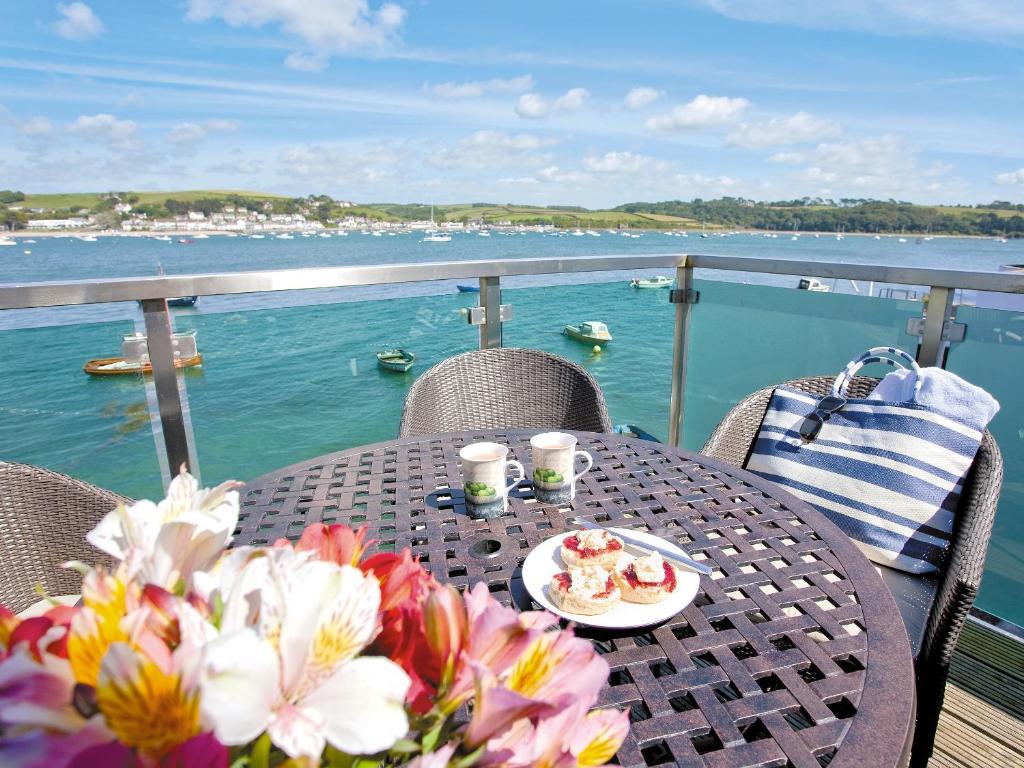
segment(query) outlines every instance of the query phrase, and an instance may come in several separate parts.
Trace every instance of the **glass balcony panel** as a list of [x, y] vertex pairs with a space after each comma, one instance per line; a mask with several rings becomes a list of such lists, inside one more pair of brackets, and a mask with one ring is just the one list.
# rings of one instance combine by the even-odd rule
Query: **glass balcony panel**
[[[723, 417], [741, 399], [759, 389], [794, 378], [819, 375], [836, 376], [853, 357], [870, 347], [893, 346], [915, 353], [919, 339], [906, 335], [906, 320], [921, 316], [921, 302], [875, 298], [860, 295], [828, 293], [769, 286], [699, 280], [700, 300], [692, 314], [684, 416], [684, 447], [698, 451]], [[884, 375], [878, 367], [865, 374]]]
[[161, 478], [144, 376], [137, 374], [97, 377], [82, 372], [86, 360], [120, 355], [122, 337], [137, 330], [131, 320], [0, 329], [0, 459], [46, 467], [134, 498], [162, 496]]
[[[405, 396], [416, 377], [444, 358], [478, 347], [478, 333], [458, 311], [465, 302], [455, 294], [233, 311], [176, 313], [176, 331], [195, 329], [204, 365], [186, 378], [188, 399], [202, 481], [207, 486], [228, 479], [248, 480], [275, 469], [325, 453], [394, 438], [398, 432]], [[416, 354], [415, 366], [406, 374], [379, 369], [376, 352], [396, 346]], [[247, 307], [259, 303], [249, 296]]]
[[1024, 401], [1021, 396], [1024, 386], [1024, 310], [1012, 311], [963, 306], [958, 309], [957, 321], [968, 325], [965, 342], [953, 344], [948, 355], [947, 368], [991, 393], [1000, 403], [1000, 410], [989, 427], [998, 443], [1005, 463], [1005, 474], [996, 521], [986, 560], [986, 568], [977, 605], [984, 610], [1019, 625], [1024, 625], [1024, 605], [1019, 598], [1024, 579]]
[[[576, 362], [591, 373], [602, 387], [613, 424], [633, 424], [662, 440], [667, 440], [673, 340], [674, 307], [668, 301], [668, 290], [635, 290], [623, 280], [615, 282], [508, 289], [502, 292], [504, 303], [513, 305], [514, 318], [503, 327], [504, 346], [537, 348]], [[593, 344], [578, 341], [563, 333], [565, 326], [591, 320], [605, 322], [613, 340], [596, 353]]]

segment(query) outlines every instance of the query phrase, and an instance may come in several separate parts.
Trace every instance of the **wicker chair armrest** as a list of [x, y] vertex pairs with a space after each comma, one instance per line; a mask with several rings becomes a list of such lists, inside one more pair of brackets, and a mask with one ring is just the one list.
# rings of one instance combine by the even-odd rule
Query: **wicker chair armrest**
[[979, 590], [998, 503], [1004, 472], [1002, 456], [997, 443], [990, 433], [986, 431], [971, 471], [966, 479], [957, 517], [957, 522], [944, 575], [937, 594], [919, 656], [920, 661], [944, 668], [948, 666], [959, 637], [960, 631]]

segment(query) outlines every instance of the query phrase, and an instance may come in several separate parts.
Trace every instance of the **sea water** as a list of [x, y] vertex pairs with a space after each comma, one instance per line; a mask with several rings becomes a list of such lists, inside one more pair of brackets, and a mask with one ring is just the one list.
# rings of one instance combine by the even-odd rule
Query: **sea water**
[[[231, 478], [244, 480], [328, 452], [396, 437], [404, 397], [416, 376], [443, 358], [476, 348], [479, 335], [463, 314], [478, 296], [458, 293], [454, 281], [202, 298], [197, 309], [174, 309], [176, 330], [196, 330], [204, 364], [182, 373], [200, 474], [205, 485]], [[892, 238], [805, 236], [796, 241], [741, 234], [724, 238], [670, 237], [658, 232], [630, 239], [604, 232], [601, 237], [455, 234], [451, 243], [423, 243], [419, 234], [254, 240], [213, 236], [188, 245], [145, 238], [103, 237], [94, 242], [44, 237], [0, 251], [0, 283], [155, 275], [159, 267], [168, 275], [311, 267], [568, 256], [686, 252], [995, 271], [1003, 264], [1024, 262], [1024, 242], [937, 238], [917, 244]], [[159, 497], [162, 488], [152, 427], [152, 396], [139, 376], [92, 378], [81, 371], [86, 359], [119, 354], [121, 335], [142, 329], [140, 309], [133, 303], [0, 312], [0, 457], [56, 469], [134, 497]], [[792, 290], [799, 277], [698, 271], [699, 304], [693, 309], [683, 443], [696, 451], [731, 405], [756, 388], [795, 376], [838, 373], [844, 363], [867, 346], [895, 344], [913, 350], [916, 339], [906, 335], [906, 320], [921, 316], [921, 302], [867, 298], [868, 285], [838, 281], [831, 295]], [[664, 290], [634, 290], [626, 285], [635, 272], [503, 279], [503, 302], [513, 306], [514, 318], [503, 327], [504, 345], [541, 348], [586, 366], [604, 388], [613, 422], [634, 424], [664, 440], [667, 436], [674, 311]], [[949, 367], [992, 391], [1004, 407], [992, 426], [1007, 460], [1007, 477], [980, 606], [1022, 624], [1024, 614], [1014, 597], [1024, 579], [1024, 399], [1017, 394], [1024, 372], [1024, 313], [963, 307], [960, 320], [969, 315], [968, 340], [951, 350]], [[587, 320], [606, 321], [615, 340], [598, 352], [561, 334], [564, 325]], [[407, 375], [378, 369], [374, 353], [397, 345], [417, 354], [416, 366]]]

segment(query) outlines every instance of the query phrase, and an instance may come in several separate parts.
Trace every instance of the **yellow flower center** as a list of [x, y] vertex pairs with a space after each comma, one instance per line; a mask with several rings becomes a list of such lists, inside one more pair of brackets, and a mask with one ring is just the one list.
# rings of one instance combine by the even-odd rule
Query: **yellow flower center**
[[121, 627], [120, 623], [123, 613], [105, 609], [101, 614], [89, 607], [81, 609], [72, 621], [67, 648], [69, 661], [75, 681], [96, 687], [103, 657], [112, 643], [128, 641], [128, 635]]
[[549, 632], [537, 638], [521, 655], [512, 669], [507, 685], [512, 690], [528, 698], [534, 698], [548, 681], [562, 659], [551, 652], [551, 648], [559, 633]]
[[200, 733], [198, 690], [187, 694], [183, 689], [179, 675], [165, 675], [153, 662], [143, 661], [130, 678], [104, 680], [96, 692], [98, 705], [109, 727], [121, 743], [137, 749], [146, 756], [160, 758], [176, 746]]

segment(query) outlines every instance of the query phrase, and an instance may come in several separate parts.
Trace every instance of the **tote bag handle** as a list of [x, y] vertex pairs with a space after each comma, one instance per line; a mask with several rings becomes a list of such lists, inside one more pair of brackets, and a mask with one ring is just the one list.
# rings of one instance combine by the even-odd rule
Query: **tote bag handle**
[[881, 363], [894, 368], [909, 369], [914, 377], [914, 389], [915, 397], [921, 386], [920, 368], [913, 356], [902, 350], [891, 347], [879, 347], [867, 350], [851, 361], [835, 380], [832, 387], [832, 394], [837, 397], [846, 398], [849, 386], [857, 372], [867, 365], [875, 363]]

